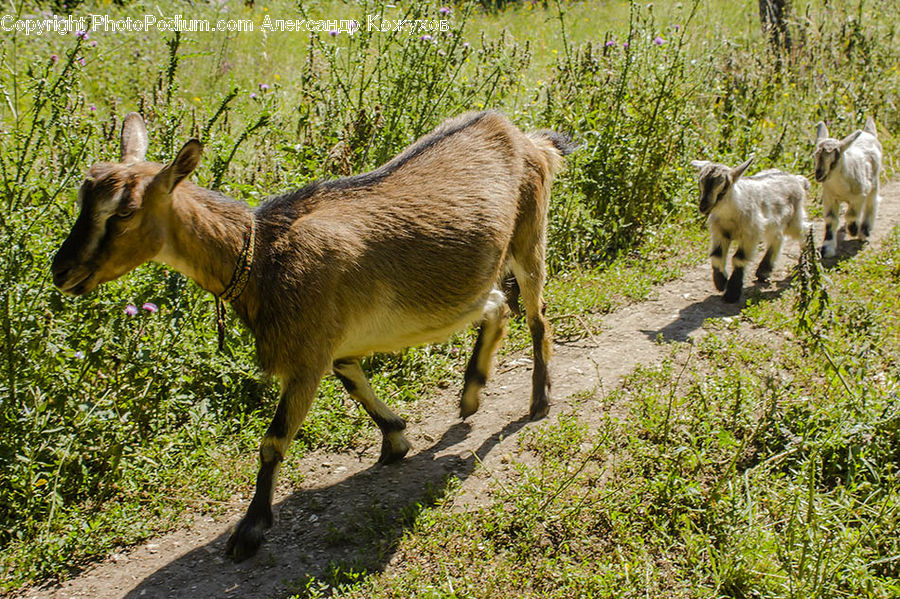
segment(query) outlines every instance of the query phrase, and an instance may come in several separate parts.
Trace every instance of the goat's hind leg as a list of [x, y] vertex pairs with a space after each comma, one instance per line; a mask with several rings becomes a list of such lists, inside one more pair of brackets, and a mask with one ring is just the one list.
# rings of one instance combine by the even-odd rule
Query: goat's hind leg
[[859, 238], [863, 241], [867, 241], [874, 227], [879, 203], [880, 199], [877, 186], [866, 196], [863, 210], [862, 223], [860, 227]]
[[506, 304], [503, 294], [496, 290], [491, 292], [486, 311], [484, 320], [480, 328], [474, 348], [465, 373], [465, 380], [460, 405], [460, 418], [466, 418], [476, 412], [480, 406], [481, 392], [486, 384], [494, 354], [505, 334], [509, 310]]
[[309, 410], [321, 377], [321, 372], [307, 371], [301, 375], [296, 374], [286, 381], [275, 415], [261, 443], [259, 452], [260, 466], [257, 477], [255, 493], [246, 513], [233, 532], [226, 545], [226, 553], [236, 561], [241, 561], [255, 554], [263, 540], [264, 531], [273, 525], [272, 502], [275, 482], [280, 465]]
[[756, 274], [758, 280], [762, 282], [767, 281], [773, 270], [776, 262], [780, 254], [784, 239], [783, 234], [778, 234], [771, 241], [757, 269]]
[[342, 383], [347, 391], [365, 410], [381, 430], [383, 436], [381, 452], [378, 464], [384, 464], [391, 463], [402, 459], [410, 449], [410, 445], [403, 432], [406, 427], [404, 420], [398, 416], [385, 404], [376, 397], [358, 361], [354, 360], [340, 360], [333, 363], [333, 371], [335, 375]]
[[545, 278], [545, 266], [543, 262], [543, 252], [534, 248], [532, 255], [522, 261], [524, 265], [517, 262], [513, 266], [516, 278], [519, 282], [528, 325], [532, 339], [534, 359], [534, 367], [532, 377], [532, 395], [530, 407], [530, 419], [535, 420], [545, 417], [549, 411], [550, 387], [549, 365], [552, 343], [549, 322], [544, 315], [545, 307], [542, 295]]

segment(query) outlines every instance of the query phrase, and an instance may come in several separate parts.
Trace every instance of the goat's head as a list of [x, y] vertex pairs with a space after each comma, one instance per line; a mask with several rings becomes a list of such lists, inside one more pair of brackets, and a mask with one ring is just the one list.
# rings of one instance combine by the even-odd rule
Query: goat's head
[[91, 166], [78, 193], [80, 212], [68, 236], [54, 257], [51, 269], [54, 284], [64, 292], [74, 295], [84, 295], [102, 283], [115, 279], [156, 256], [165, 242], [171, 215], [172, 195], [177, 185], [195, 169], [200, 160], [201, 146], [197, 140], [189, 140], [170, 164], [164, 165], [143, 161], [149, 144], [145, 123], [137, 113], [131, 113], [125, 118], [121, 139], [121, 161], [116, 163], [102, 162]]
[[826, 180], [839, 160], [842, 154], [859, 136], [863, 131], [857, 131], [840, 140], [829, 137], [829, 132], [824, 122], [817, 123], [817, 133], [816, 146], [814, 154], [815, 172], [815, 180], [821, 183]]
[[702, 160], [695, 160], [690, 163], [698, 170], [698, 176], [700, 191], [699, 211], [706, 216], [724, 197], [754, 159], [752, 157], [734, 169], [723, 164]]

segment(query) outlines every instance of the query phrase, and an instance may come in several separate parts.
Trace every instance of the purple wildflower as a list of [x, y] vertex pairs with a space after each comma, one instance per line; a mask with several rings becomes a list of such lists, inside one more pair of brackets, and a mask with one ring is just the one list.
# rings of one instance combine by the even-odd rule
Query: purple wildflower
[[613, 40], [609, 40], [605, 42], [605, 47], [611, 47], [616, 45], [616, 42]]
[[667, 42], [660, 36], [657, 36], [652, 42], [658, 46], [661, 46]]
[[78, 65], [84, 66], [85, 64], [85, 60], [83, 57], [79, 57], [76, 61], [80, 64]]
[[255, 92], [251, 92], [249, 95], [249, 96], [251, 99], [255, 99], [257, 98], [257, 94]]
[[622, 47], [627, 49], [629, 47], [629, 43], [628, 42], [624, 42]]
[[54, 64], [58, 62], [59, 58], [56, 54], [52, 54], [50, 57], [51, 62], [55, 63]]
[[83, 30], [79, 30], [75, 32], [75, 36], [80, 39], [85, 40], [89, 39], [89, 35], [87, 31]]
[[90, 104], [88, 108], [91, 112], [95, 112], [97, 109], [95, 105], [94, 104]]
[[97, 46], [98, 44], [99, 43], [95, 40], [93, 40], [88, 43], [88, 46], [92, 47], [92, 48]]
[[151, 314], [155, 314], [158, 310], [158, 308], [156, 304], [149, 302], [147, 302], [142, 305], [142, 309], [143, 309], [151, 313]]
[[470, 44], [468, 42], [464, 42], [462, 45], [462, 47], [467, 49], [470, 48]]
[[339, 32], [336, 30], [331, 30], [330, 29], [329, 34], [331, 37], [335, 37], [337, 36]]
[[434, 38], [430, 35], [427, 34], [423, 35], [419, 38], [423, 41], [432, 41], [433, 39]]
[[674, 25], [674, 29], [676, 32], [680, 31], [681, 26], [679, 25], [681, 24], [676, 24]]
[[264, 83], [260, 83], [259, 85], [259, 89], [264, 92], [269, 90], [270, 88], [270, 86], [268, 84]]
[[85, 358], [85, 355], [83, 351], [79, 350], [74, 352], [73, 356], [76, 360], [77, 359], [81, 360]]
[[438, 12], [444, 15], [448, 15], [451, 11], [452, 10], [448, 7], [441, 7]]
[[124, 313], [128, 316], [132, 317], [138, 314], [138, 309], [135, 305], [131, 304], [127, 304], [124, 310]]

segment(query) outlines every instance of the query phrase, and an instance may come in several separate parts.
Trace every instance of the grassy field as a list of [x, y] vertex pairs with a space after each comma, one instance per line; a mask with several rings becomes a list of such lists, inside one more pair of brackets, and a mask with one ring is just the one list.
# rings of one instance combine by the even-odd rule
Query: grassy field
[[623, 415], [589, 427], [573, 412], [520, 438], [520, 447], [530, 459], [514, 465], [515, 482], [495, 486], [491, 504], [463, 512], [436, 507], [420, 512], [397, 548], [389, 573], [369, 575], [350, 564], [337, 564], [330, 579], [309, 581], [302, 596], [371, 597], [896, 597], [900, 590], [900, 487], [898, 481], [900, 334], [896, 322], [900, 299], [895, 290], [900, 278], [900, 226], [882, 249], [830, 271], [827, 285], [814, 251], [804, 256], [794, 287], [780, 298], [748, 306], [741, 319], [715, 324], [699, 344], [673, 344], [669, 360], [634, 372], [620, 390], [591, 399], [607, 405], [628, 406]]
[[[306, 33], [89, 33], [35, 36], [6, 32], [0, 44], [0, 282], [0, 592], [63, 575], [94, 558], [177, 525], [186, 509], [212, 511], [253, 479], [256, 446], [274, 408], [276, 387], [255, 370], [251, 340], [235, 320], [228, 323], [229, 350], [216, 353], [212, 301], [186, 278], [151, 264], [85, 298], [65, 298], [51, 287], [48, 262], [75, 219], [75, 191], [88, 164], [118, 157], [118, 130], [125, 112], [138, 109], [150, 124], [150, 160], [167, 161], [190, 135], [205, 142], [198, 182], [255, 205], [267, 195], [309, 182], [372, 169], [447, 117], [469, 109], [499, 108], [524, 128], [549, 127], [574, 134], [583, 145], [555, 186], [550, 233], [548, 314], [601, 313], [638, 298], [705, 257], [690, 159], [707, 158], [736, 163], [755, 152], [758, 166], [811, 173], [813, 125], [824, 118], [834, 132], [850, 132], [872, 114], [879, 123], [888, 176], [893, 176], [899, 126], [896, 13], [892, 2], [795, 2], [792, 29], [797, 47], [781, 57], [768, 50], [758, 24], [757, 2], [714, 0], [654, 4], [611, 1], [516, 3], [498, 12], [484, 12], [478, 3], [455, 3], [444, 17], [440, 4], [351, 2], [203, 3], [160, 3], [162, 14], [202, 19], [327, 18], [450, 18], [451, 31], [423, 38], [408, 32]], [[891, 413], [875, 416], [875, 399], [832, 405], [833, 377], [818, 381], [822, 334], [839, 342], [834, 360], [861, 360], [848, 310], [875, 324], [897, 307], [864, 300], [873, 292], [866, 280], [897, 276], [884, 261], [896, 256], [896, 243], [885, 254], [839, 275], [829, 330], [797, 333], [787, 347], [808, 401], [790, 414], [787, 428], [760, 438], [767, 417], [754, 407], [773, 401], [759, 381], [746, 382], [718, 358], [746, 353], [719, 334], [709, 340], [696, 381], [727, 380], [751, 393], [732, 419], [728, 388], [711, 390], [702, 415], [686, 390], [672, 434], [657, 439], [659, 391], [675, 366], [637, 373], [622, 398], [649, 411], [629, 424], [612, 423], [604, 445], [581, 456], [542, 455], [557, 435], [584, 435], [575, 415], [530, 443], [551, 469], [582, 460], [587, 478], [611, 467], [603, 460], [615, 449], [627, 457], [613, 467], [632, 492], [601, 498], [559, 533], [594, 551], [577, 560], [536, 552], [547, 578], [532, 587], [515, 587], [546, 524], [534, 511], [540, 480], [463, 521], [430, 509], [420, 526], [438, 538], [496, 534], [508, 591], [551, 589], [550, 565], [580, 564], [561, 588], [653, 588], [646, 567], [670, 558], [671, 577], [685, 589], [708, 588], [746, 597], [783, 579], [797, 597], [816, 569], [822, 597], [837, 583], [885, 597], [887, 586], [862, 565], [898, 554], [881, 526], [867, 515], [880, 513], [890, 528], [895, 480], [878, 472], [897, 467], [896, 455], [878, 448], [865, 496], [843, 476], [819, 490], [823, 452], [830, 447], [857, 468], [869, 455], [845, 449]], [[366, 360], [375, 390], [403, 414], [414, 410], [417, 397], [461, 376], [472, 335], [463, 333], [449, 343]], [[328, 378], [294, 448], [344, 450], [375, 438], [375, 431]], [[374, 584], [403, 597], [419, 577], [429, 573], [436, 596], [467, 596], [457, 580], [443, 580], [414, 558], [393, 581], [360, 577], [358, 594]], [[818, 547], [817, 508], [854, 536], [846, 556], [821, 556], [811, 567], [802, 546]], [[104, 13], [117, 17], [157, 14], [157, 3], [79, 3], [73, 14]], [[759, 306], [751, 316], [773, 329], [796, 327], [802, 310], [785, 299], [780, 307]], [[874, 324], [887, 356], [863, 362], [887, 381], [896, 381], [896, 332]], [[770, 457], [787, 450], [792, 435], [817, 442], [759, 470], [751, 461], [727, 461], [740, 450]], [[16, 1], [4, 9], [20, 19], [39, 15], [46, 6]], [[664, 517], [616, 503], [651, 506], [659, 496], [673, 503]], [[713, 496], [721, 509], [694, 521], [690, 507]], [[528, 526], [514, 534], [505, 529], [510, 509], [524, 510]], [[559, 494], [559, 514], [566, 514], [586, 478]], [[506, 352], [525, 346], [525, 332], [514, 326]], [[127, 317], [124, 307], [147, 302], [159, 307]], [[659, 458], [668, 447], [716, 446]], [[859, 371], [838, 370], [851, 389], [860, 384]], [[576, 336], [584, 331], [560, 320], [556, 333]], [[711, 460], [694, 490], [687, 475]], [[412, 538], [408, 551], [427, 557], [429, 549]], [[814, 431], [792, 431], [812, 418], [822, 418]], [[698, 564], [699, 556], [714, 556], [714, 572]], [[651, 543], [646, 532], [658, 526], [667, 533]], [[886, 561], [882, 578], [897, 574], [895, 561]], [[596, 558], [618, 550], [618, 565]], [[597, 525], [601, 512], [622, 517]], [[471, 585], [492, 574], [472, 571]], [[758, 509], [763, 499], [784, 512]], [[285, 476], [303, 478], [286, 463]], [[779, 416], [795, 404], [780, 402]]]

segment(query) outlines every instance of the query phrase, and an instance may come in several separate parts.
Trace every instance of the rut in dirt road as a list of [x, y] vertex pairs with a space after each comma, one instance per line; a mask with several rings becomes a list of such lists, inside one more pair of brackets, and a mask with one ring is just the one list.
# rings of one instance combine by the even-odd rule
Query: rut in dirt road
[[[270, 531], [257, 557], [236, 565], [224, 558], [224, 546], [230, 530], [242, 513], [249, 498], [239, 497], [218, 521], [198, 514], [190, 526], [113, 556], [57, 587], [28, 590], [21, 596], [39, 598], [91, 597], [96, 598], [192, 598], [237, 597], [248, 599], [283, 597], [300, 590], [294, 586], [306, 575], [325, 576], [332, 561], [349, 568], [356, 560], [370, 571], [390, 569], [394, 545], [418, 510], [447, 495], [447, 477], [456, 477], [462, 486], [447, 509], [467, 509], [484, 501], [493, 477], [504, 478], [515, 456], [517, 433], [532, 425], [527, 418], [531, 383], [529, 358], [514, 357], [499, 365], [485, 390], [481, 410], [463, 423], [458, 416], [458, 389], [423, 400], [407, 429], [414, 449], [400, 464], [376, 468], [377, 446], [358, 455], [314, 452], [299, 459], [307, 477], [299, 491], [283, 487], [275, 494], [277, 525]], [[657, 289], [652, 300], [627, 306], [603, 318], [602, 334], [555, 346], [552, 367], [555, 397], [549, 421], [574, 408], [590, 423], [607, 413], [597, 401], [581, 399], [597, 390], [610, 391], [637, 366], [657, 363], [671, 351], [662, 341], [683, 342], [701, 333], [705, 319], [736, 316], [742, 305], [725, 304], [713, 288], [709, 265], [705, 263]], [[881, 210], [871, 242], [876, 247], [900, 221], [900, 181], [883, 188]], [[765, 296], [776, 296], [788, 285], [788, 270], [800, 254], [797, 244], [788, 244], [768, 287], [759, 291]], [[840, 259], [850, 258], [863, 247], [853, 239], [842, 242]]]

